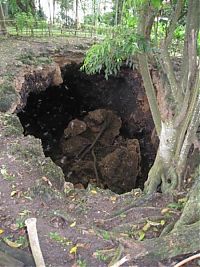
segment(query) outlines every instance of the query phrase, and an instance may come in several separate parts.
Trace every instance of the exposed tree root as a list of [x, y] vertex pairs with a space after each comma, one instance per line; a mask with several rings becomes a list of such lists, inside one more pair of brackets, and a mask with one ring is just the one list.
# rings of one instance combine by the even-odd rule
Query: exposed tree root
[[158, 186], [160, 185], [162, 181], [162, 177], [163, 173], [162, 163], [158, 154], [158, 152], [154, 163], [152, 167], [149, 172], [148, 177], [148, 179], [145, 184], [144, 192], [148, 194], [152, 194], [152, 193], [157, 191]]
[[195, 259], [196, 259], [200, 258], [200, 253], [196, 254], [185, 259], [180, 262], [173, 267], [178, 267], [182, 266], [187, 263]]
[[191, 225], [181, 227], [175, 230], [171, 233], [166, 236], [161, 237], [142, 241], [134, 241], [130, 239], [119, 238], [118, 240], [126, 249], [127, 247], [126, 253], [130, 254], [132, 260], [148, 258], [151, 259], [162, 260], [167, 259], [183, 254], [191, 253], [200, 249], [199, 238], [198, 234], [200, 227], [200, 221], [199, 221]]
[[196, 180], [194, 185], [190, 191], [189, 196], [189, 198], [185, 206], [182, 214], [180, 218], [175, 225], [174, 229], [177, 229], [183, 225], [189, 225], [197, 221], [200, 221], [200, 176], [197, 172], [197, 175]]

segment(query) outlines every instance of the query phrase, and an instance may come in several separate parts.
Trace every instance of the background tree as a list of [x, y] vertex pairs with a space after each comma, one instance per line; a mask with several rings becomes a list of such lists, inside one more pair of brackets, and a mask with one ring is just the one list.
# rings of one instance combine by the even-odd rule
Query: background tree
[[8, 6], [8, 13], [9, 17], [13, 18], [18, 13], [24, 12], [25, 13], [29, 13], [35, 16], [37, 12], [36, 10], [35, 1], [33, 0], [26, 0], [28, 1], [22, 0], [7, 0], [6, 2]]
[[119, 25], [121, 23], [122, 19], [122, 13], [124, 0], [115, 0], [115, 6], [114, 4], [115, 14], [115, 25]]
[[0, 3], [0, 36], [1, 34], [6, 35], [7, 33], [5, 21], [3, 8], [1, 2]]
[[79, 21], [79, 0], [75, 0], [75, 25], [76, 29], [78, 29]]
[[68, 16], [68, 12], [73, 9], [73, 0], [58, 0], [58, 3], [60, 7], [61, 11], [60, 13], [61, 19], [65, 21], [66, 23], [66, 25], [71, 25], [75, 22]]

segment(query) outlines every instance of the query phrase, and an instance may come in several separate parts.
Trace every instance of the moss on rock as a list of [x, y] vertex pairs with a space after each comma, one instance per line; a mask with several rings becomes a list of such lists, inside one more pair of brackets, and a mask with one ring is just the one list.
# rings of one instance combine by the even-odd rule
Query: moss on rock
[[20, 140], [18, 140], [14, 143], [11, 144], [11, 154], [15, 155], [17, 154], [18, 159], [20, 159], [28, 161], [33, 161], [37, 162], [37, 159], [41, 157], [41, 156], [44, 157], [43, 151], [41, 143], [41, 140], [34, 138], [36, 137], [31, 136], [27, 136]]
[[0, 122], [1, 132], [1, 136], [8, 137], [12, 136], [16, 137], [17, 136], [21, 136], [23, 133], [23, 128], [20, 122], [18, 117], [16, 115], [12, 114], [4, 113], [0, 113]]
[[4, 82], [3, 84], [0, 84], [0, 112], [5, 112], [9, 110], [12, 106], [13, 103], [17, 101], [17, 94], [13, 86], [8, 82], [9, 83]]
[[64, 175], [61, 168], [59, 166], [55, 165], [53, 161], [49, 158], [45, 158], [42, 165], [42, 171], [44, 175], [45, 176], [50, 180], [53, 185], [54, 186], [59, 189], [63, 189], [62, 188], [64, 184], [65, 178], [64, 180]]
[[49, 183], [48, 183], [42, 179], [38, 179], [35, 181], [35, 185], [31, 190], [33, 197], [37, 197], [38, 196], [42, 198], [45, 202], [48, 202], [57, 199], [62, 199], [63, 196], [61, 192], [58, 191], [49, 185]]

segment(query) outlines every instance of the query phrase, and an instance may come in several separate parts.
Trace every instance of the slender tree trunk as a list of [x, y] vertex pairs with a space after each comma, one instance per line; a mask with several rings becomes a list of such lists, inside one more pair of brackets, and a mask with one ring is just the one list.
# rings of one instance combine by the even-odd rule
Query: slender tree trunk
[[56, 2], [57, 1], [53, 0], [53, 25], [55, 22], [55, 8]]
[[0, 4], [0, 36], [1, 34], [6, 35], [7, 33], [7, 31], [5, 21], [4, 14], [2, 6], [2, 4]]
[[50, 0], [48, 0], [48, 5], [50, 18], [50, 24], [52, 24], [52, 20], [51, 9]]
[[76, 2], [75, 11], [75, 25], [76, 29], [78, 29], [79, 19], [78, 8], [79, 8], [78, 4], [78, 0], [76, 0], [75, 4]]
[[96, 27], [97, 21], [96, 16], [97, 18], [96, 4], [96, 0], [93, 0], [92, 4], [93, 2], [93, 23], [94, 27]]
[[116, 0], [115, 3], [115, 25], [119, 25], [121, 22], [122, 16], [123, 2], [125, 1], [121, 0]]
[[118, 25], [118, 12], [119, 4], [119, 0], [115, 0], [115, 25]]

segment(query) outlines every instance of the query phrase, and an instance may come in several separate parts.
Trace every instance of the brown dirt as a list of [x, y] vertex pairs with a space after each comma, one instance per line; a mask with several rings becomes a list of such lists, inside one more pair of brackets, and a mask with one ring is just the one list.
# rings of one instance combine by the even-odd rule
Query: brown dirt
[[[162, 212], [169, 202], [175, 201], [158, 193], [148, 198], [143, 198], [141, 190], [136, 189], [126, 194], [118, 195], [108, 190], [102, 190], [90, 184], [86, 190], [76, 189], [69, 183], [64, 184], [64, 177], [62, 171], [49, 158], [45, 158], [40, 141], [32, 136], [23, 136], [23, 130], [17, 117], [8, 113], [0, 113], [0, 242], [0, 252], [4, 251], [1, 244], [5, 238], [21, 244], [20, 248], [13, 248], [10, 253], [8, 247], [4, 248], [9, 254], [20, 261], [25, 263], [25, 256], [19, 256], [22, 250], [31, 255], [24, 223], [25, 218], [36, 217], [39, 238], [46, 266], [58, 267], [65, 266], [94, 266], [102, 267], [127, 255], [127, 250], [120, 239], [133, 240], [158, 237], [165, 225], [179, 217], [180, 211], [170, 207], [163, 216]], [[43, 43], [36, 40], [31, 41], [10, 39], [2, 39], [0, 45], [1, 67], [0, 72], [1, 78], [4, 82], [8, 75], [12, 76], [11, 81], [17, 74], [21, 66], [16, 65], [18, 55], [24, 49], [28, 47], [43, 51], [48, 47], [51, 51], [55, 46], [50, 41]], [[176, 260], [169, 260], [162, 265], [158, 260], [150, 258], [135, 259], [133, 250], [129, 258], [131, 259], [122, 266], [153, 266], [173, 266]], [[32, 266], [30, 257], [24, 266]], [[75, 247], [77, 249], [75, 254], [71, 249]], [[65, 41], [60, 39], [61, 45]], [[149, 227], [148, 220], [152, 222]]]

